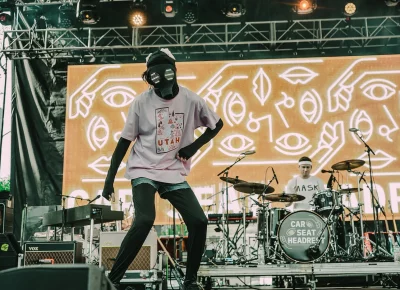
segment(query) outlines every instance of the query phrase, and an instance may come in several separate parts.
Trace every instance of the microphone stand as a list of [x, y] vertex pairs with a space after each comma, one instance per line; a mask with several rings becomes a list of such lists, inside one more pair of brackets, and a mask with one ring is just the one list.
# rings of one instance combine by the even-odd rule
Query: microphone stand
[[373, 155], [377, 155], [375, 153], [370, 147], [364, 140], [362, 136], [356, 133], [356, 136], [361, 140], [364, 145], [365, 146], [368, 157], [369, 172], [370, 178], [370, 186], [369, 188], [367, 183], [366, 183], [371, 193], [371, 198], [373, 211], [374, 225], [374, 232], [376, 239], [377, 245], [379, 246], [375, 247], [376, 252], [375, 256], [380, 256], [381, 234], [380, 226], [378, 220], [378, 208], [381, 210], [384, 215], [386, 215], [385, 214], [380, 205], [374, 194], [373, 188], [372, 171], [371, 152]]
[[[221, 218], [223, 233], [225, 237], [225, 245], [226, 255], [229, 255], [229, 248], [228, 250], [229, 244], [229, 210], [228, 206], [229, 200], [228, 190], [229, 186], [228, 185], [227, 178], [229, 173], [229, 169], [246, 157], [246, 155], [242, 155], [244, 156], [239, 156], [234, 163], [224, 169], [219, 173], [218, 172], [217, 176], [224, 174], [224, 175], [226, 179], [225, 184], [226, 204], [226, 216], [223, 208], [222, 215], [222, 220]], [[226, 229], [225, 226], [225, 220], [226, 222]]]

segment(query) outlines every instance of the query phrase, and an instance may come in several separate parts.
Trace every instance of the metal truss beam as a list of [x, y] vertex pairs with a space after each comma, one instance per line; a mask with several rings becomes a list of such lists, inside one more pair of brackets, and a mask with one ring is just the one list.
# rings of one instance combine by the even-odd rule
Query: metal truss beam
[[120, 57], [141, 57], [160, 47], [167, 47], [176, 54], [181, 56], [211, 54], [233, 54], [265, 52], [272, 53], [306, 51], [325, 51], [339, 49], [360, 49], [371, 50], [378, 47], [384, 48], [400, 46], [400, 16], [365, 17], [353, 18], [349, 21], [341, 18], [335, 19], [319, 19], [233, 23], [214, 23], [185, 25], [181, 24], [162, 26], [126, 27], [87, 27], [67, 29], [57, 28], [38, 29], [37, 24], [29, 25], [21, 12], [17, 11], [17, 19], [13, 29], [4, 33], [4, 39], [1, 45], [1, 51], [8, 57], [12, 59], [43, 58], [79, 58], [83, 59], [101, 57], [108, 57], [116, 59]]

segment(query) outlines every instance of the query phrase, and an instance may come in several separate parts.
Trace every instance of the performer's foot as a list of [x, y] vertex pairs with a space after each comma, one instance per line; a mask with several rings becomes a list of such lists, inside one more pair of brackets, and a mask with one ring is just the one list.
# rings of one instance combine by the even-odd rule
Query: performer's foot
[[200, 284], [195, 281], [185, 281], [184, 284], [184, 289], [182, 290], [203, 290], [203, 288]]

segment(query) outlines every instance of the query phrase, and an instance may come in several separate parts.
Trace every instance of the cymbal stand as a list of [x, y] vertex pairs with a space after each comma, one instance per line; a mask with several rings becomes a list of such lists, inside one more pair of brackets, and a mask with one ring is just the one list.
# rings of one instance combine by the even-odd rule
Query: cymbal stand
[[379, 215], [378, 210], [381, 210], [382, 213], [386, 216], [386, 215], [382, 207], [380, 206], [379, 201], [375, 196], [373, 188], [372, 169], [371, 154], [376, 155], [375, 153], [370, 147], [364, 140], [362, 135], [357, 133], [358, 132], [354, 132], [364, 145], [365, 146], [368, 158], [369, 173], [370, 181], [370, 187], [368, 187], [368, 183], [362, 178], [365, 182], [371, 193], [371, 198], [373, 211], [374, 225], [374, 232], [376, 239], [376, 244], [378, 245], [375, 249], [377, 253], [374, 253], [376, 257], [382, 254], [378, 251], [382, 251], [387, 253], [384, 249], [380, 247], [381, 243], [381, 231], [379, 222], [378, 217]]
[[[226, 259], [229, 255], [229, 204], [229, 194], [228, 190], [229, 186], [227, 181], [225, 181], [225, 185], [226, 205], [226, 209], [224, 209], [223, 201], [221, 202], [222, 208], [222, 217], [221, 222], [224, 239], [224, 255]], [[246, 155], [242, 155], [237, 158], [235, 162], [227, 167], [219, 173], [216, 175], [219, 176], [223, 174], [226, 180], [229, 174], [229, 169], [246, 157]], [[226, 227], [225, 225], [226, 222]]]

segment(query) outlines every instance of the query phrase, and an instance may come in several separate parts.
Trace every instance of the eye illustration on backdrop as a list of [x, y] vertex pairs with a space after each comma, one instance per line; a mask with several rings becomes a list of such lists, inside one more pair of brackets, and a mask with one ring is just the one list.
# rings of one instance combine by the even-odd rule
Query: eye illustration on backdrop
[[[367, 141], [371, 138], [373, 131], [373, 123], [371, 118], [365, 110], [360, 110], [356, 109], [352, 115], [350, 119], [350, 127], [353, 128], [361, 128], [359, 132], [363, 135], [364, 141], [368, 142]], [[352, 135], [353, 139], [355, 140], [357, 144], [361, 144], [361, 142], [358, 137], [353, 134]]]
[[223, 148], [218, 148], [222, 153], [228, 156], [235, 157], [239, 154], [245, 151], [250, 150], [254, 150], [254, 141], [248, 137], [244, 135], [240, 134], [234, 134], [223, 139], [220, 144]]
[[388, 99], [393, 96], [396, 92], [396, 84], [384, 79], [372, 79], [362, 84], [360, 87], [363, 91], [362, 90], [363, 95], [372, 100], [381, 101]]
[[311, 123], [316, 124], [321, 118], [323, 110], [322, 100], [316, 90], [312, 89], [312, 90], [305, 92], [301, 98], [300, 103], [300, 112], [303, 118], [309, 123]]
[[223, 113], [226, 121], [229, 125], [233, 127], [235, 123], [237, 125], [241, 123], [241, 122], [245, 116], [246, 110], [246, 105], [244, 100], [240, 94], [236, 93], [230, 92], [225, 99], [223, 105]]
[[101, 117], [94, 116], [90, 122], [88, 128], [86, 132], [86, 136], [89, 144], [92, 150], [95, 151], [99, 149], [103, 148], [109, 138], [109, 128], [107, 122], [103, 119], [105, 118]]
[[311, 149], [312, 145], [308, 143], [310, 143], [309, 139], [303, 135], [299, 133], [288, 133], [283, 135], [279, 138], [276, 141], [277, 146], [275, 146], [275, 149], [280, 152], [284, 154], [291, 155], [297, 155], [302, 154], [306, 152]]
[[104, 97], [104, 102], [108, 105], [112, 107], [119, 108], [124, 107], [130, 104], [134, 100], [134, 96], [137, 95], [135, 91], [128, 87], [120, 86], [116, 86], [108, 89], [103, 92], [102, 94]]

